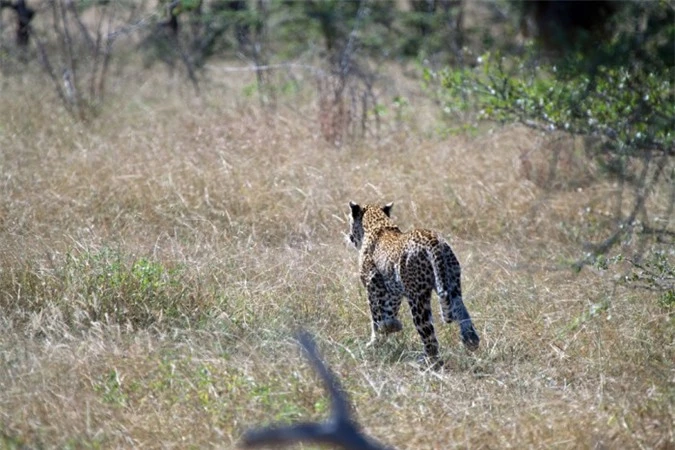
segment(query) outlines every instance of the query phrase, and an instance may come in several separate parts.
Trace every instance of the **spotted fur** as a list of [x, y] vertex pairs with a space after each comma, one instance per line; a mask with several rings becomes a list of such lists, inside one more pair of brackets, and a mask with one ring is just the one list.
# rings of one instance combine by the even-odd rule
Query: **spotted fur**
[[462, 299], [460, 277], [460, 265], [449, 244], [438, 233], [424, 229], [415, 229], [403, 233], [390, 218], [392, 202], [384, 206], [372, 205], [359, 205], [350, 201], [351, 217], [350, 240], [359, 251], [360, 278], [366, 289], [372, 318], [372, 335], [368, 345], [372, 345], [378, 336], [401, 331], [402, 325], [397, 317], [401, 303], [401, 298], [405, 296], [408, 300], [415, 326], [423, 342], [426, 356], [433, 362], [438, 362], [439, 347], [432, 320], [431, 301], [432, 290], [437, 292], [440, 301], [442, 318], [445, 323], [458, 322], [462, 341], [468, 349], [475, 350], [479, 344], [479, 338]]

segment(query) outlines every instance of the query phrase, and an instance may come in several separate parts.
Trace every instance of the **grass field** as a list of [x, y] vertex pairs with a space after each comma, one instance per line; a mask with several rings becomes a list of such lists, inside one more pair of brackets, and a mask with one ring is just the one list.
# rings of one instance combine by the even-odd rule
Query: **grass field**
[[[64, 113], [49, 86], [29, 76], [2, 80], [0, 147], [0, 448], [235, 448], [243, 430], [259, 424], [321, 419], [328, 414], [328, 397], [293, 340], [298, 328], [310, 331], [351, 398], [358, 418], [370, 435], [399, 449], [491, 448], [674, 448], [675, 361], [673, 309], [651, 291], [630, 289], [619, 282], [630, 268], [621, 262], [573, 271], [569, 265], [582, 255], [581, 242], [606, 236], [617, 183], [574, 150], [552, 179], [546, 179], [549, 148], [537, 133], [517, 126], [485, 128], [470, 134], [441, 133], [435, 110], [416, 89], [416, 83], [398, 76], [381, 98], [387, 113], [378, 138], [359, 139], [337, 148], [325, 142], [318, 130], [316, 104], [309, 91], [286, 93], [274, 110], [260, 107], [256, 97], [245, 95], [253, 74], [217, 75], [197, 99], [181, 78], [142, 72], [113, 85], [104, 111], [88, 123], [77, 123]], [[445, 367], [441, 372], [423, 371], [415, 362], [422, 347], [405, 305], [402, 309], [404, 331], [377, 348], [364, 348], [370, 333], [366, 299], [357, 277], [357, 253], [346, 245], [348, 202], [395, 202], [393, 216], [402, 227], [425, 226], [447, 235], [462, 265], [464, 298], [482, 340], [477, 353], [465, 352], [456, 328], [436, 321]], [[651, 193], [647, 205], [656, 216], [669, 210], [666, 186]], [[394, 113], [394, 94], [407, 98], [404, 110]]]

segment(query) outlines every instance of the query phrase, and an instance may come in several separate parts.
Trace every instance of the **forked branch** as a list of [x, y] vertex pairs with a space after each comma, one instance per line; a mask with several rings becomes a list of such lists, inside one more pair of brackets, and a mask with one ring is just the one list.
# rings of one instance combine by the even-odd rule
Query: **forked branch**
[[393, 450], [378, 443], [362, 433], [359, 425], [352, 419], [349, 402], [337, 379], [334, 374], [323, 362], [310, 335], [302, 332], [297, 338], [311, 364], [318, 373], [331, 397], [331, 412], [327, 421], [320, 423], [312, 422], [286, 426], [274, 426], [250, 430], [244, 433], [242, 440], [243, 447], [252, 448], [267, 445], [281, 446], [299, 442], [323, 444], [331, 444], [347, 450]]

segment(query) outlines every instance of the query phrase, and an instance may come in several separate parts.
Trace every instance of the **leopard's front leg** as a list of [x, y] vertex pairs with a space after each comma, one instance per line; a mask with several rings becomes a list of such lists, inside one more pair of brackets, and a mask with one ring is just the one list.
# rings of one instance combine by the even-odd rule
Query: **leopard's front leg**
[[371, 337], [366, 346], [369, 347], [376, 343], [379, 336], [385, 336], [402, 330], [402, 323], [396, 318], [401, 301], [400, 296], [393, 294], [387, 290], [384, 278], [381, 274], [373, 270], [370, 275], [365, 281], [371, 315]]
[[382, 277], [382, 276], [374, 270], [364, 283], [366, 285], [368, 301], [371, 314], [371, 338], [365, 347], [370, 347], [376, 343], [382, 320], [382, 314], [381, 301], [386, 292]]

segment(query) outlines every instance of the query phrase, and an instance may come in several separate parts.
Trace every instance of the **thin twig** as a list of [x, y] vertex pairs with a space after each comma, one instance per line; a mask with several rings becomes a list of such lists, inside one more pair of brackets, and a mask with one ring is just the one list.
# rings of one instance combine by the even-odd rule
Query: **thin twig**
[[231, 67], [218, 67], [211, 65], [206, 66], [207, 69], [225, 73], [233, 72], [239, 72], [268, 71], [279, 69], [290, 69], [297, 68], [306, 70], [326, 78], [327, 74], [322, 68], [306, 64], [290, 63], [279, 63], [277, 64], [270, 64], [257, 66], [255, 65], [251, 66]]

